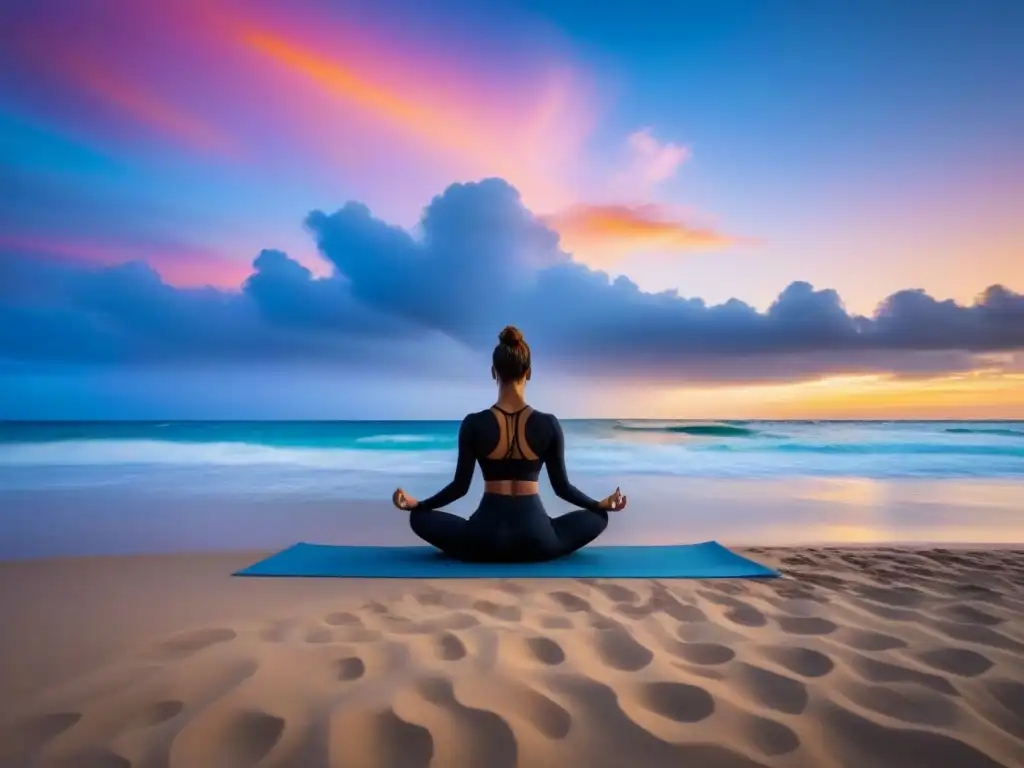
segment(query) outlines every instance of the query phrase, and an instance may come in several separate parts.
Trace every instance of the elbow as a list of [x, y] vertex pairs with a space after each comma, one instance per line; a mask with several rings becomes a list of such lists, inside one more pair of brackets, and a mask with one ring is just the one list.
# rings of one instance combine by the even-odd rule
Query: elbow
[[573, 498], [573, 492], [575, 489], [567, 482], [564, 482], [556, 484], [552, 484], [552, 488], [558, 498], [567, 501], [572, 502]]

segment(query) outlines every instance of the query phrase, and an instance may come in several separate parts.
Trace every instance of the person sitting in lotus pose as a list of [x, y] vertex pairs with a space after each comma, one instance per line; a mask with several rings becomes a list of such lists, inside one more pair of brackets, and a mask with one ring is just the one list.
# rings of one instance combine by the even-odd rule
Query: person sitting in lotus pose
[[[624, 510], [628, 498], [618, 489], [602, 501], [595, 501], [569, 483], [564, 460], [564, 435], [556, 416], [536, 411], [525, 403], [524, 390], [531, 377], [531, 354], [520, 330], [508, 325], [499, 335], [499, 343], [493, 351], [491, 374], [500, 387], [497, 402], [490, 409], [466, 415], [459, 429], [457, 465], [453, 481], [432, 497], [419, 502], [398, 487], [391, 498], [397, 508], [408, 511], [411, 528], [420, 538], [456, 559], [481, 562], [538, 562], [562, 557], [592, 542], [608, 527], [608, 512]], [[484, 494], [475, 513], [468, 519], [439, 510], [468, 493], [476, 461], [480, 466], [485, 481]], [[541, 466], [545, 464], [555, 494], [579, 508], [553, 519], [547, 515], [539, 495], [538, 480]]]

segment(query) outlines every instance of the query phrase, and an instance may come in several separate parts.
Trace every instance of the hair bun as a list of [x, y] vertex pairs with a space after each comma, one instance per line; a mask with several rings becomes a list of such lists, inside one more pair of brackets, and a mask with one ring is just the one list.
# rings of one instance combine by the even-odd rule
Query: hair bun
[[510, 346], [515, 346], [523, 341], [523, 334], [519, 329], [512, 325], [508, 325], [503, 329], [499, 335], [499, 340], [503, 345]]

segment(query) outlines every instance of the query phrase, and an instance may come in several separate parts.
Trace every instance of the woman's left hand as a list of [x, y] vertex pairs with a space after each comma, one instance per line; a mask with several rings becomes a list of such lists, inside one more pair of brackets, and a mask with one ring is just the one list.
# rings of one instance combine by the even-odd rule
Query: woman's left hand
[[619, 488], [616, 488], [615, 492], [600, 502], [600, 506], [603, 510], [610, 511], [620, 511], [625, 509], [629, 499], [623, 494]]
[[401, 488], [395, 490], [392, 499], [393, 503], [397, 508], [408, 511], [413, 509], [418, 505], [418, 501], [404, 492]]

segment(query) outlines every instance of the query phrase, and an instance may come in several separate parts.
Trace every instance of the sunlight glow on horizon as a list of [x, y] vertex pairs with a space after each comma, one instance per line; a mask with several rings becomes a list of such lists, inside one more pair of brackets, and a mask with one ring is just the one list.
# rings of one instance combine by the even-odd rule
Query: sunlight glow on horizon
[[655, 385], [644, 392], [643, 405], [639, 405], [635, 396], [620, 394], [596, 397], [592, 404], [609, 418], [664, 418], [686, 420], [774, 419], [783, 420], [824, 419], [879, 419], [894, 418], [931, 420], [962, 419], [1014, 420], [1024, 418], [1024, 373], [981, 372], [905, 379], [885, 375], [830, 376], [808, 381], [779, 384], [748, 384], [724, 385], [711, 388], [672, 388]]

